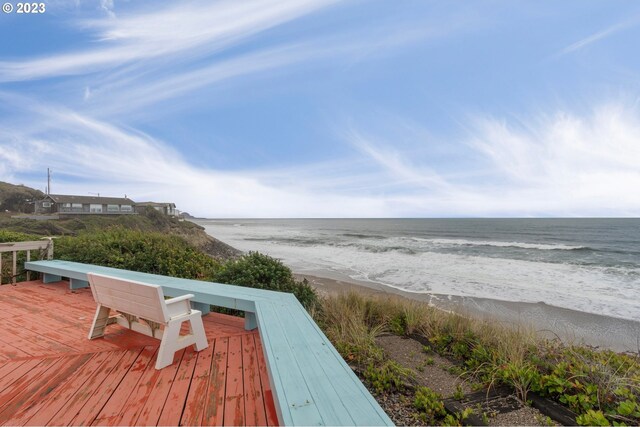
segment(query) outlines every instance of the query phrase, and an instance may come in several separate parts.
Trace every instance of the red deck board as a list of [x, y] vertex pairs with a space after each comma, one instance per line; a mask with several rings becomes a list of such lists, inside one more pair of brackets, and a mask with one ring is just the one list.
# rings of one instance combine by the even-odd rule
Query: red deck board
[[109, 358], [113, 358], [113, 354], [108, 352], [94, 353], [89, 361], [82, 366], [82, 368], [73, 374], [69, 380], [57, 388], [56, 392], [51, 395], [51, 398], [43, 401], [37, 412], [31, 415], [25, 423], [27, 425], [45, 425], [51, 421], [58, 412], [64, 408], [70, 412], [74, 410], [74, 404], [77, 399], [74, 399], [78, 394], [92, 378], [96, 378], [96, 374], [109, 362]]
[[203, 425], [222, 425], [224, 420], [224, 405], [226, 386], [227, 356], [228, 356], [228, 338], [218, 338], [216, 342], [210, 373], [209, 385], [207, 390], [203, 417], [202, 422]]
[[107, 402], [91, 425], [120, 425], [118, 418], [126, 404], [129, 403], [130, 399], [135, 398], [135, 390], [144, 373], [153, 363], [158, 347], [145, 347], [119, 384], [115, 391], [109, 398]]
[[[110, 373], [118, 370], [118, 366], [129, 366], [141, 351], [141, 349], [124, 351], [104, 352], [100, 354], [108, 355], [106, 360], [78, 387], [74, 395], [68, 400], [63, 405], [49, 420], [38, 424], [36, 418], [29, 420], [28, 424], [41, 425], [67, 425], [72, 424], [72, 420], [83, 418], [82, 413], [89, 414], [87, 418], [91, 419], [91, 414], [96, 413], [98, 409], [93, 409], [100, 407], [103, 403], [100, 398], [105, 400], [108, 396], [106, 391], [110, 385], [110, 381], [115, 377]], [[99, 393], [105, 391], [104, 395]]]
[[89, 289], [70, 291], [66, 282], [43, 284], [39, 281], [20, 283], [16, 286], [0, 286], [0, 310], [3, 326], [0, 330], [0, 425], [168, 425], [277, 424], [272, 396], [266, 373], [259, 336], [256, 331], [244, 331], [244, 319], [215, 313], [202, 317], [210, 347], [200, 353], [189, 348], [176, 354], [173, 365], [159, 371], [155, 370], [155, 359], [159, 341], [114, 325], [109, 326], [104, 338], [88, 341], [87, 336], [96, 305]]
[[242, 356], [244, 388], [245, 416], [245, 423], [248, 425], [258, 425], [263, 426], [267, 424], [266, 419], [266, 415], [260, 377], [259, 366], [257, 362], [256, 347], [253, 335], [246, 335], [242, 337]]
[[[78, 370], [82, 368], [93, 355], [89, 354], [85, 354], [61, 358], [55, 369], [48, 370], [50, 374], [46, 380], [34, 382], [33, 387], [29, 387], [23, 394], [11, 402], [0, 415], [0, 421], [10, 425], [22, 425], [32, 416], [51, 398], [57, 394], [58, 390], [69, 378], [73, 374]], [[11, 415], [6, 422], [3, 415], [7, 413]]]
[[3, 412], [10, 402], [18, 396], [22, 394], [27, 389], [38, 383], [43, 379], [47, 379], [49, 369], [56, 366], [60, 359], [56, 358], [52, 358], [48, 359], [45, 359], [27, 371], [21, 374], [18, 379], [11, 381], [11, 385], [5, 389], [0, 397], [0, 407]]
[[201, 426], [205, 406], [207, 389], [208, 389], [211, 367], [215, 345], [217, 340], [208, 340], [209, 346], [203, 351], [198, 353], [197, 359], [186, 401], [189, 402], [185, 406], [181, 419], [181, 425], [197, 426]]
[[242, 364], [242, 337], [237, 336], [229, 337], [229, 345], [227, 361], [227, 376], [225, 396], [224, 421], [224, 425], [244, 425], [245, 417], [243, 369]]
[[261, 341], [257, 336], [255, 340], [256, 348], [256, 352], [258, 359], [259, 369], [264, 399], [267, 421], [267, 425], [271, 426], [275, 426], [279, 425], [272, 391], [269, 385], [269, 379]]
[[140, 414], [134, 424], [143, 426], [152, 425], [157, 425], [159, 419], [179, 367], [182, 362], [185, 350], [176, 353], [176, 362], [168, 367], [161, 370], [152, 390], [148, 393], [154, 397], [149, 398], [141, 409]]
[[15, 382], [21, 380], [23, 376], [30, 372], [42, 362], [38, 359], [33, 359], [31, 360], [26, 360], [7, 362], [5, 366], [9, 369], [3, 369], [2, 381], [0, 381], [0, 391], [3, 397], [7, 390]]
[[185, 401], [195, 368], [197, 359], [197, 353], [191, 348], [186, 348], [179, 367], [158, 421], [158, 426], [174, 426], [179, 425], [181, 416], [186, 404]]

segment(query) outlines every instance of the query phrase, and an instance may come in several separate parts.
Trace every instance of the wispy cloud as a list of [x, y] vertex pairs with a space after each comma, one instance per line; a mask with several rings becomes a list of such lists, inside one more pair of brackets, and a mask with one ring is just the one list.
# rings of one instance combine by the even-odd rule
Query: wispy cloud
[[384, 216], [384, 201], [364, 195], [355, 198], [332, 191], [321, 191], [296, 183], [269, 185], [269, 178], [261, 171], [224, 172], [195, 167], [187, 162], [171, 147], [147, 135], [99, 121], [58, 106], [48, 106], [22, 99], [21, 105], [31, 118], [37, 118], [38, 125], [26, 128], [10, 120], [0, 121], [0, 162], [0, 181], [14, 178], [12, 171], [19, 170], [23, 176], [51, 167], [55, 170], [57, 191], [82, 194], [90, 190], [112, 195], [127, 194], [135, 199], [169, 199], [193, 213], [226, 217], [246, 216], [249, 211], [264, 217], [309, 216], [352, 216], [359, 212], [368, 212], [375, 216]]
[[592, 44], [602, 40], [622, 31], [632, 27], [640, 23], [640, 19], [637, 18], [632, 20], [628, 20], [613, 25], [588, 36], [569, 45], [554, 55], [556, 58], [582, 49]]
[[[0, 120], [0, 179], [12, 178], [12, 171], [19, 170], [24, 176], [51, 167], [56, 171], [56, 187], [60, 191], [79, 194], [90, 191], [116, 195], [126, 193], [136, 199], [169, 199], [198, 215], [226, 217], [249, 216], [267, 217], [414, 216], [563, 216], [640, 215], [640, 200], [636, 197], [640, 183], [640, 168], [636, 165], [640, 155], [640, 120], [636, 110], [622, 103], [604, 104], [584, 116], [569, 112], [535, 116], [516, 122], [489, 117], [476, 117], [469, 120], [469, 145], [475, 153], [477, 170], [493, 170], [492, 176], [470, 170], [454, 170], [444, 174], [430, 166], [429, 158], [398, 146], [394, 141], [404, 139], [403, 129], [394, 137], [368, 134], [354, 126], [342, 135], [354, 150], [352, 158], [288, 168], [226, 172], [195, 167], [168, 145], [148, 135], [127, 128], [115, 126], [58, 106], [23, 99], [10, 99], [12, 105], [21, 107], [18, 116], [29, 117], [34, 126], [27, 126], [11, 117]], [[452, 180], [448, 176], [459, 172], [470, 173], [468, 180]], [[7, 94], [0, 95], [7, 102]]]
[[[0, 81], [15, 81], [39, 79], [60, 76], [79, 75], [134, 63], [141, 60], [178, 55], [191, 60], [220, 51], [258, 33], [331, 5], [335, 1], [305, 0], [301, 1], [277, 0], [236, 2], [228, 0], [221, 2], [199, 1], [172, 3], [155, 11], [146, 10], [123, 18], [82, 21], [79, 25], [85, 30], [93, 34], [99, 47], [89, 50], [51, 55], [26, 61], [14, 62], [0, 62]], [[109, 2], [102, 4], [110, 12]]]

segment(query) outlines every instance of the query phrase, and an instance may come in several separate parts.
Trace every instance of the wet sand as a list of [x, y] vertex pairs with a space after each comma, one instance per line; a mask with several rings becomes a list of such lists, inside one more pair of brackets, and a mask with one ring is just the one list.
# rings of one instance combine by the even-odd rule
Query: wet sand
[[560, 338], [565, 344], [584, 344], [621, 351], [638, 352], [640, 348], [640, 322], [572, 310], [553, 306], [543, 303], [512, 302], [485, 298], [464, 297], [424, 293], [413, 293], [373, 283], [320, 277], [296, 272], [295, 276], [300, 279], [304, 277], [316, 288], [321, 295], [335, 294], [351, 291], [379, 295], [395, 295], [409, 299], [423, 301], [440, 309], [452, 311], [479, 319], [495, 321], [516, 327], [520, 325], [532, 327], [541, 335], [550, 338]]

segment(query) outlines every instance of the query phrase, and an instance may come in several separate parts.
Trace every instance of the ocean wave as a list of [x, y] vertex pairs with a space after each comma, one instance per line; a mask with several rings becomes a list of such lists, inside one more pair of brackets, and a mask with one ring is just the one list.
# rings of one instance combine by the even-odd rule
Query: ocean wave
[[525, 249], [548, 250], [569, 250], [573, 251], [580, 250], [587, 250], [592, 249], [586, 246], [582, 246], [561, 244], [542, 244], [518, 242], [486, 241], [475, 241], [460, 239], [421, 239], [438, 245], [461, 246], [481, 246], [504, 247], [509, 247]]
[[387, 237], [379, 235], [370, 234], [350, 233], [343, 233], [342, 236], [346, 237], [350, 237], [362, 239], [374, 239], [379, 240], [386, 239]]

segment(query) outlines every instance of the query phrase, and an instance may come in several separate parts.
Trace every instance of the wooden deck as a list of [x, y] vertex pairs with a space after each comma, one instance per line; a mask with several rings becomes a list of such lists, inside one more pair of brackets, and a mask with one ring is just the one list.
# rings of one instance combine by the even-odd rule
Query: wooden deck
[[278, 425], [277, 417], [269, 382], [260, 338], [257, 331], [245, 331], [243, 319], [214, 313], [203, 317], [209, 348], [196, 354], [191, 347], [176, 354], [173, 365], [157, 372], [154, 367], [159, 341], [114, 325], [109, 327], [105, 338], [89, 341], [87, 336], [96, 306], [89, 289], [70, 291], [66, 282], [46, 285], [39, 281], [0, 286], [0, 425]]

